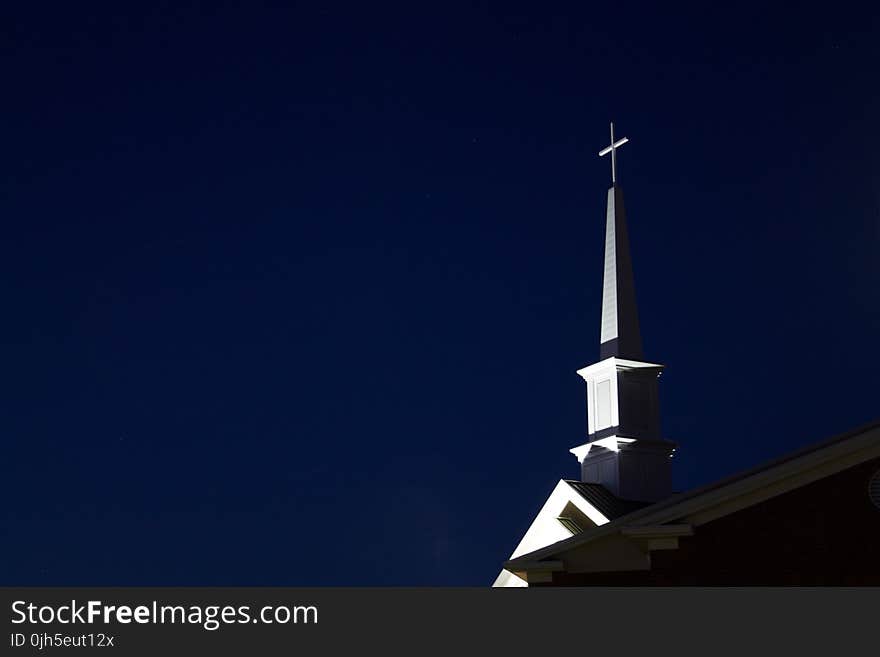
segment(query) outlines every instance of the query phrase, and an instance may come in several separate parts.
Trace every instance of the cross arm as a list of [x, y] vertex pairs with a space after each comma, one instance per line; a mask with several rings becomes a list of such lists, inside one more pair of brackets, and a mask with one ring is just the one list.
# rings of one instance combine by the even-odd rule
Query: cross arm
[[628, 138], [624, 137], [611, 145], [603, 149], [599, 152], [599, 156], [603, 156], [606, 154], [628, 142]]

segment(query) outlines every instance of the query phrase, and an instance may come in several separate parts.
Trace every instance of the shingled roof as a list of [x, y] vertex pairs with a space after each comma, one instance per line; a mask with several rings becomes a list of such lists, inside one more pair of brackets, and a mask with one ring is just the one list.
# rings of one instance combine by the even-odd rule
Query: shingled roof
[[652, 503], [620, 499], [613, 494], [601, 484], [569, 480], [564, 481], [575, 490], [609, 520], [613, 520], [650, 505]]

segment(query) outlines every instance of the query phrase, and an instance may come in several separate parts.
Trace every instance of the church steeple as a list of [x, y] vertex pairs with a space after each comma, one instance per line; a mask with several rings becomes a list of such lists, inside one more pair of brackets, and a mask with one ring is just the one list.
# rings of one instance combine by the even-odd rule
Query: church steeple
[[628, 139], [615, 140], [611, 123], [611, 144], [598, 154], [611, 154], [612, 184], [607, 197], [605, 244], [605, 259], [600, 346], [600, 361], [578, 371], [587, 387], [587, 443], [570, 450], [581, 463], [581, 479], [586, 482], [602, 484], [618, 497], [635, 500], [656, 501], [671, 494], [671, 471], [669, 460], [676, 444], [661, 438], [657, 379], [663, 369], [662, 365], [644, 361], [634, 285], [623, 193], [617, 182], [616, 152]]

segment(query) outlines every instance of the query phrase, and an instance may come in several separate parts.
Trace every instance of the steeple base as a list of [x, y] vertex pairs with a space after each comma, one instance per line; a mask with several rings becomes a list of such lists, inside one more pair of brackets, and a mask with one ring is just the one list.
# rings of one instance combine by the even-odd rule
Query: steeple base
[[619, 498], [647, 502], [657, 502], [672, 494], [671, 469], [671, 457], [676, 447], [675, 443], [665, 440], [636, 439], [619, 436], [610, 436], [569, 450], [579, 459], [581, 466], [581, 480], [586, 483], [599, 483]]

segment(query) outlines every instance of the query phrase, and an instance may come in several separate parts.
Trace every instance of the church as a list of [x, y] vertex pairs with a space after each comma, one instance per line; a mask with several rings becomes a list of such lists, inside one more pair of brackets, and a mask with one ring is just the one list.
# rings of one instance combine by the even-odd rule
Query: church
[[569, 450], [580, 463], [580, 479], [559, 481], [498, 574], [493, 587], [572, 586], [715, 586], [880, 585], [880, 422], [875, 422], [698, 489], [674, 494], [672, 487], [672, 457], [677, 447], [661, 430], [658, 384], [664, 365], [647, 360], [643, 355], [623, 193], [617, 182], [617, 151], [628, 139], [615, 140], [613, 123], [610, 144], [598, 154], [610, 155], [612, 176], [607, 202], [599, 361], [576, 371], [585, 382], [587, 413], [586, 442]]

